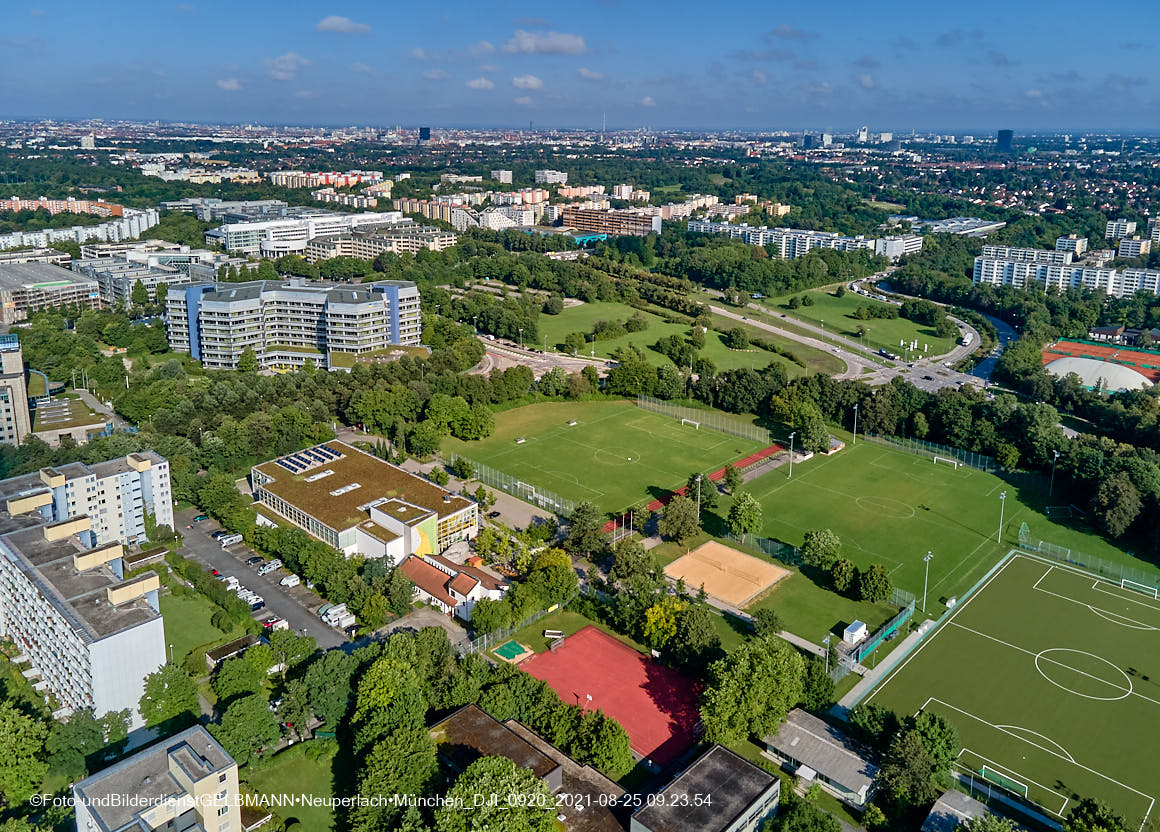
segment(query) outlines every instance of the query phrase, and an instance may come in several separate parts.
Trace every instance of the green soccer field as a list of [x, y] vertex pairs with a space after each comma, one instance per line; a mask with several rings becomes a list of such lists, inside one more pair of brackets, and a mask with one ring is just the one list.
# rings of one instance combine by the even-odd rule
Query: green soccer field
[[943, 715], [956, 726], [963, 748], [959, 768], [974, 775], [985, 793], [988, 778], [1022, 792], [1052, 815], [1062, 817], [1081, 797], [1093, 797], [1109, 804], [1136, 828], [1152, 812], [1160, 787], [1155, 769], [1160, 732], [1160, 655], [1154, 649], [1160, 626], [1160, 599], [1021, 552], [1010, 558], [864, 700], [908, 715], [926, 709]]
[[763, 446], [759, 443], [703, 428], [699, 430], [623, 401], [537, 403], [497, 414], [494, 435], [480, 441], [468, 442], [447, 438], [442, 447], [448, 459], [460, 454], [544, 490], [549, 490], [574, 501], [592, 501], [604, 512], [615, 512], [646, 501], [684, 485], [690, 473], [710, 471], [747, 456]]
[[[799, 546], [807, 529], [830, 528], [842, 538], [841, 554], [863, 568], [876, 561], [888, 567], [894, 584], [922, 598], [925, 554], [931, 550], [927, 611], [937, 614], [939, 598], [957, 596], [978, 581], [1017, 540], [1020, 523], [1027, 522], [1034, 536], [1090, 554], [1156, 572], [1156, 568], [1119, 550], [1098, 537], [1045, 519], [1041, 508], [1047, 497], [1037, 480], [1021, 479], [1018, 485], [965, 466], [951, 466], [862, 439], [852, 446], [846, 433], [847, 448], [830, 457], [819, 456], [794, 466], [792, 481], [783, 466], [754, 481], [749, 488], [763, 505], [763, 535]], [[1007, 492], [1004, 520], [1004, 541], [999, 544], [1000, 492]], [[727, 499], [718, 513], [728, 512]]]

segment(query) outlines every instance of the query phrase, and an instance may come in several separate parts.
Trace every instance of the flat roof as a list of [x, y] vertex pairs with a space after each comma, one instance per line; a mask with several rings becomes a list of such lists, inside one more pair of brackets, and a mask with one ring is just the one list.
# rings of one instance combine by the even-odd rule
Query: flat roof
[[[765, 793], [776, 780], [774, 776], [720, 745], [714, 745], [660, 791], [667, 800], [642, 807], [632, 817], [654, 832], [711, 832], [730, 828], [737, 818]], [[697, 805], [696, 795], [711, 795], [711, 805]], [[689, 800], [674, 799], [686, 795]]]
[[0, 289], [11, 290], [34, 286], [38, 284], [62, 286], [76, 284], [89, 285], [94, 292], [98, 289], [98, 283], [93, 278], [76, 273], [55, 264], [39, 262], [30, 263], [0, 263]]
[[[370, 518], [368, 506], [381, 498], [388, 498], [375, 506], [381, 508], [389, 501], [402, 501], [434, 513], [442, 519], [473, 505], [473, 501], [454, 494], [397, 466], [390, 464], [341, 441], [332, 441], [255, 466], [254, 470], [273, 480], [259, 486], [265, 491], [294, 506], [335, 531], [342, 531], [359, 525]], [[315, 460], [310, 453], [326, 448], [322, 461]], [[309, 482], [310, 478], [329, 470], [330, 474]], [[297, 471], [282, 464], [282, 460], [289, 462]]]
[[[170, 758], [195, 781], [231, 767], [235, 762], [205, 728], [198, 725], [155, 744], [83, 780], [74, 786], [75, 793], [82, 799], [107, 830], [120, 830], [134, 819], [141, 807], [187, 794], [170, 771]], [[117, 799], [129, 794], [139, 799], [137, 805], [127, 806]]]
[[868, 759], [868, 752], [835, 727], [800, 709], [793, 709], [777, 733], [763, 738], [766, 745], [780, 753], [808, 766], [829, 779], [855, 793], [869, 788], [878, 770], [877, 766]]
[[439, 754], [454, 768], [461, 771], [481, 756], [501, 756], [510, 759], [520, 767], [531, 771], [538, 778], [542, 779], [558, 767], [558, 763], [486, 713], [476, 705], [472, 704], [463, 707], [428, 730], [437, 745]]
[[958, 791], [951, 790], [946, 792], [936, 801], [921, 828], [921, 832], [955, 832], [969, 821], [981, 818], [987, 815], [988, 811], [985, 805], [971, 797]]

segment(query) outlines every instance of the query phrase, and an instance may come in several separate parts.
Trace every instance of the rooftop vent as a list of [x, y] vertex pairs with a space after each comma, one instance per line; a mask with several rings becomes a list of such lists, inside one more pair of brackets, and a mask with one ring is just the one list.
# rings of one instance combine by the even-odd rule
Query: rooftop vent
[[443, 496], [443, 502], [446, 504], [451, 502], [451, 495], [446, 493]]
[[361, 483], [352, 483], [330, 492], [331, 496], [337, 497], [357, 489], [361, 487]]

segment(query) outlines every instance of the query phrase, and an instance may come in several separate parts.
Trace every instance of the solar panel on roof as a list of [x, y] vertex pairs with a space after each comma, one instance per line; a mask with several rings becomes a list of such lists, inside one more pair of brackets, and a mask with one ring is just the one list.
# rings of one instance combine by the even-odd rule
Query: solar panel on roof
[[329, 459], [333, 459], [335, 456], [334, 452], [326, 446], [318, 446], [315, 450], [326, 458]]

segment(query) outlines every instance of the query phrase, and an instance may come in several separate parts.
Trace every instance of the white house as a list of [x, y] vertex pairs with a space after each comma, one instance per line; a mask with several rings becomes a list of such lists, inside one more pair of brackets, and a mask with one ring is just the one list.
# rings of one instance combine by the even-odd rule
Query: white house
[[427, 555], [422, 557], [410, 556], [398, 567], [414, 583], [416, 597], [448, 614], [452, 614], [466, 621], [471, 621], [471, 612], [476, 602], [483, 599], [496, 600], [503, 599], [510, 585], [479, 568], [457, 564], [439, 555]]

